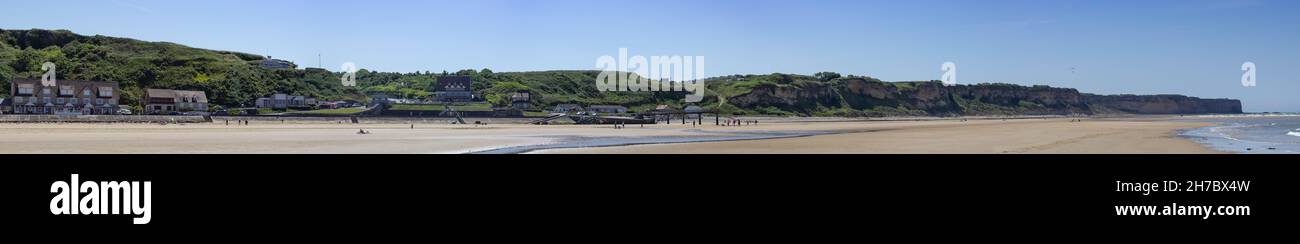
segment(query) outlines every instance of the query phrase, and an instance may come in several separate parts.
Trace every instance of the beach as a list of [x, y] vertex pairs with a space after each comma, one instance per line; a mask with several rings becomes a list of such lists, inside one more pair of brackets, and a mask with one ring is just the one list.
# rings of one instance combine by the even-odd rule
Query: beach
[[[1218, 153], [1194, 142], [1177, 136], [1178, 131], [1212, 125], [1212, 123], [1177, 122], [1162, 118], [1105, 119], [1076, 121], [1069, 118], [1028, 119], [958, 119], [879, 121], [843, 120], [761, 120], [758, 125], [739, 126], [691, 125], [629, 125], [620, 130], [610, 125], [534, 125], [522, 124], [454, 125], [442, 123], [410, 123], [350, 124], [322, 122], [281, 122], [259, 121], [246, 126], [226, 125], [222, 122], [190, 124], [134, 124], [20, 123], [0, 124], [0, 153], [19, 154], [377, 154], [539, 153], [544, 154], [770, 154], [774, 153], [825, 154], [1057, 154], [1084, 153], [1121, 154]], [[358, 134], [362, 129], [370, 134]]]
[[771, 154], [794, 153], [817, 154], [1197, 154], [1220, 153], [1188, 140], [1177, 137], [1177, 131], [1213, 125], [1209, 123], [1172, 122], [1156, 119], [1083, 121], [1073, 123], [1071, 119], [1049, 119], [1045, 120], [927, 121], [848, 123], [831, 123], [819, 126], [829, 130], [841, 127], [866, 131], [782, 139], [676, 144], [646, 145], [619, 147], [547, 150], [538, 153], [575, 153], [618, 154], [623, 153], [674, 154], [718, 153], [725, 154]]

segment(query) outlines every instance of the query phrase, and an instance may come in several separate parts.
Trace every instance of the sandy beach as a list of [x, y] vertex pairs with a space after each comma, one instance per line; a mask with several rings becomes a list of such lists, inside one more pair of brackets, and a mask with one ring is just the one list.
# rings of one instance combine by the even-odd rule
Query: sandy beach
[[[938, 154], [969, 153], [980, 154], [1097, 153], [1118, 154], [1141, 153], [1217, 153], [1191, 141], [1176, 137], [1177, 130], [1210, 125], [1203, 123], [1171, 122], [1164, 119], [1125, 119], [1074, 121], [1058, 119], [895, 121], [767, 121], [752, 126], [632, 125], [620, 130], [608, 125], [527, 125], [523, 124], [453, 125], [434, 123], [396, 124], [277, 123], [263, 122], [247, 126], [213, 124], [0, 124], [0, 153], [13, 154], [97, 153], [116, 154], [230, 154], [436, 154], [481, 152], [506, 148], [507, 153], [650, 154], [688, 154], [709, 153], [732, 154], [776, 153], [857, 154], [899, 153]], [[373, 133], [364, 135], [356, 134], [363, 129]]]
[[[1147, 119], [1072, 122], [1068, 119], [1049, 119], [1051, 120], [969, 121], [831, 123], [813, 126], [828, 129], [865, 130], [858, 132], [781, 139], [677, 144], [645, 145], [618, 147], [547, 150], [538, 153], [585, 153], [608, 154], [631, 153], [661, 154], [665, 153], [682, 154], [709, 153], [732, 154], [771, 154], [794, 153], [827, 154], [1093, 154], [1196, 154], [1219, 153], [1196, 143], [1176, 136], [1178, 130], [1213, 125], [1206, 123], [1189, 123]], [[778, 125], [773, 127], [796, 126], [802, 124]]]

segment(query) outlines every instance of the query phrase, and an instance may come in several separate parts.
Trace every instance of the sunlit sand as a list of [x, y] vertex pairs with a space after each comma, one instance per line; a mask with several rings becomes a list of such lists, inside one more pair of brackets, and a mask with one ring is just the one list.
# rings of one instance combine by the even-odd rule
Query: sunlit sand
[[[246, 126], [226, 125], [222, 122], [199, 124], [0, 124], [0, 152], [11, 154], [97, 153], [118, 154], [136, 153], [157, 154], [423, 154], [488, 152], [505, 148], [525, 148], [508, 153], [571, 153], [618, 154], [623, 153], [678, 154], [718, 153], [727, 154], [778, 153], [965, 153], [988, 154], [1015, 153], [1216, 153], [1196, 143], [1176, 137], [1177, 130], [1206, 126], [1200, 123], [1172, 122], [1161, 119], [1129, 119], [1073, 121], [1069, 119], [1045, 119], [993, 120], [883, 121], [765, 121], [750, 126], [680, 125], [630, 125], [620, 130], [608, 125], [535, 125], [517, 124], [455, 125], [436, 123], [399, 124], [275, 123], [262, 121]], [[752, 135], [780, 132], [782, 136], [765, 137]], [[371, 134], [358, 134], [363, 129]]]

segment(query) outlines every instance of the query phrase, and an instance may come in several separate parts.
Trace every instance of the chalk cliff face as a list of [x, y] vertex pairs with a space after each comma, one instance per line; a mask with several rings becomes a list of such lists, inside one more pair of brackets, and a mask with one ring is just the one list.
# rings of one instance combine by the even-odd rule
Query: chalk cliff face
[[862, 79], [841, 79], [826, 82], [806, 81], [762, 84], [751, 87], [749, 92], [726, 98], [727, 103], [740, 108], [774, 108], [806, 115], [893, 116], [904, 115], [923, 116], [1038, 115], [1106, 114], [1178, 114], [1241, 113], [1240, 101], [1225, 99], [1203, 99], [1173, 95], [1141, 96], [1108, 96], [1083, 94], [1074, 89], [1039, 86], [1030, 87], [1006, 84], [989, 84], [946, 86], [937, 82], [886, 82]]
[[1178, 95], [1151, 95], [1147, 96], [1129, 95], [1112, 95], [1108, 96], [1088, 94], [1085, 95], [1087, 102], [1102, 109], [1101, 113], [1155, 114], [1237, 114], [1242, 113], [1242, 104], [1239, 100], [1225, 99], [1203, 99]]

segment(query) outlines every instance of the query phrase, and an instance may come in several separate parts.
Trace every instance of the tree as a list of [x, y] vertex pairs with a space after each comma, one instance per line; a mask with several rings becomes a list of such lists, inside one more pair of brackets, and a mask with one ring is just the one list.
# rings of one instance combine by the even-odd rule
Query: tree
[[18, 51], [18, 53], [14, 62], [10, 64], [12, 69], [19, 73], [39, 71], [41, 57], [36, 51], [29, 47]]
[[486, 101], [487, 101], [495, 107], [508, 107], [511, 103], [509, 95], [504, 96], [500, 94], [485, 94], [484, 97]]
[[819, 72], [814, 74], [815, 77], [819, 80], [825, 82], [825, 81], [829, 81], [843, 77], [841, 75], [841, 74], [833, 72]]

